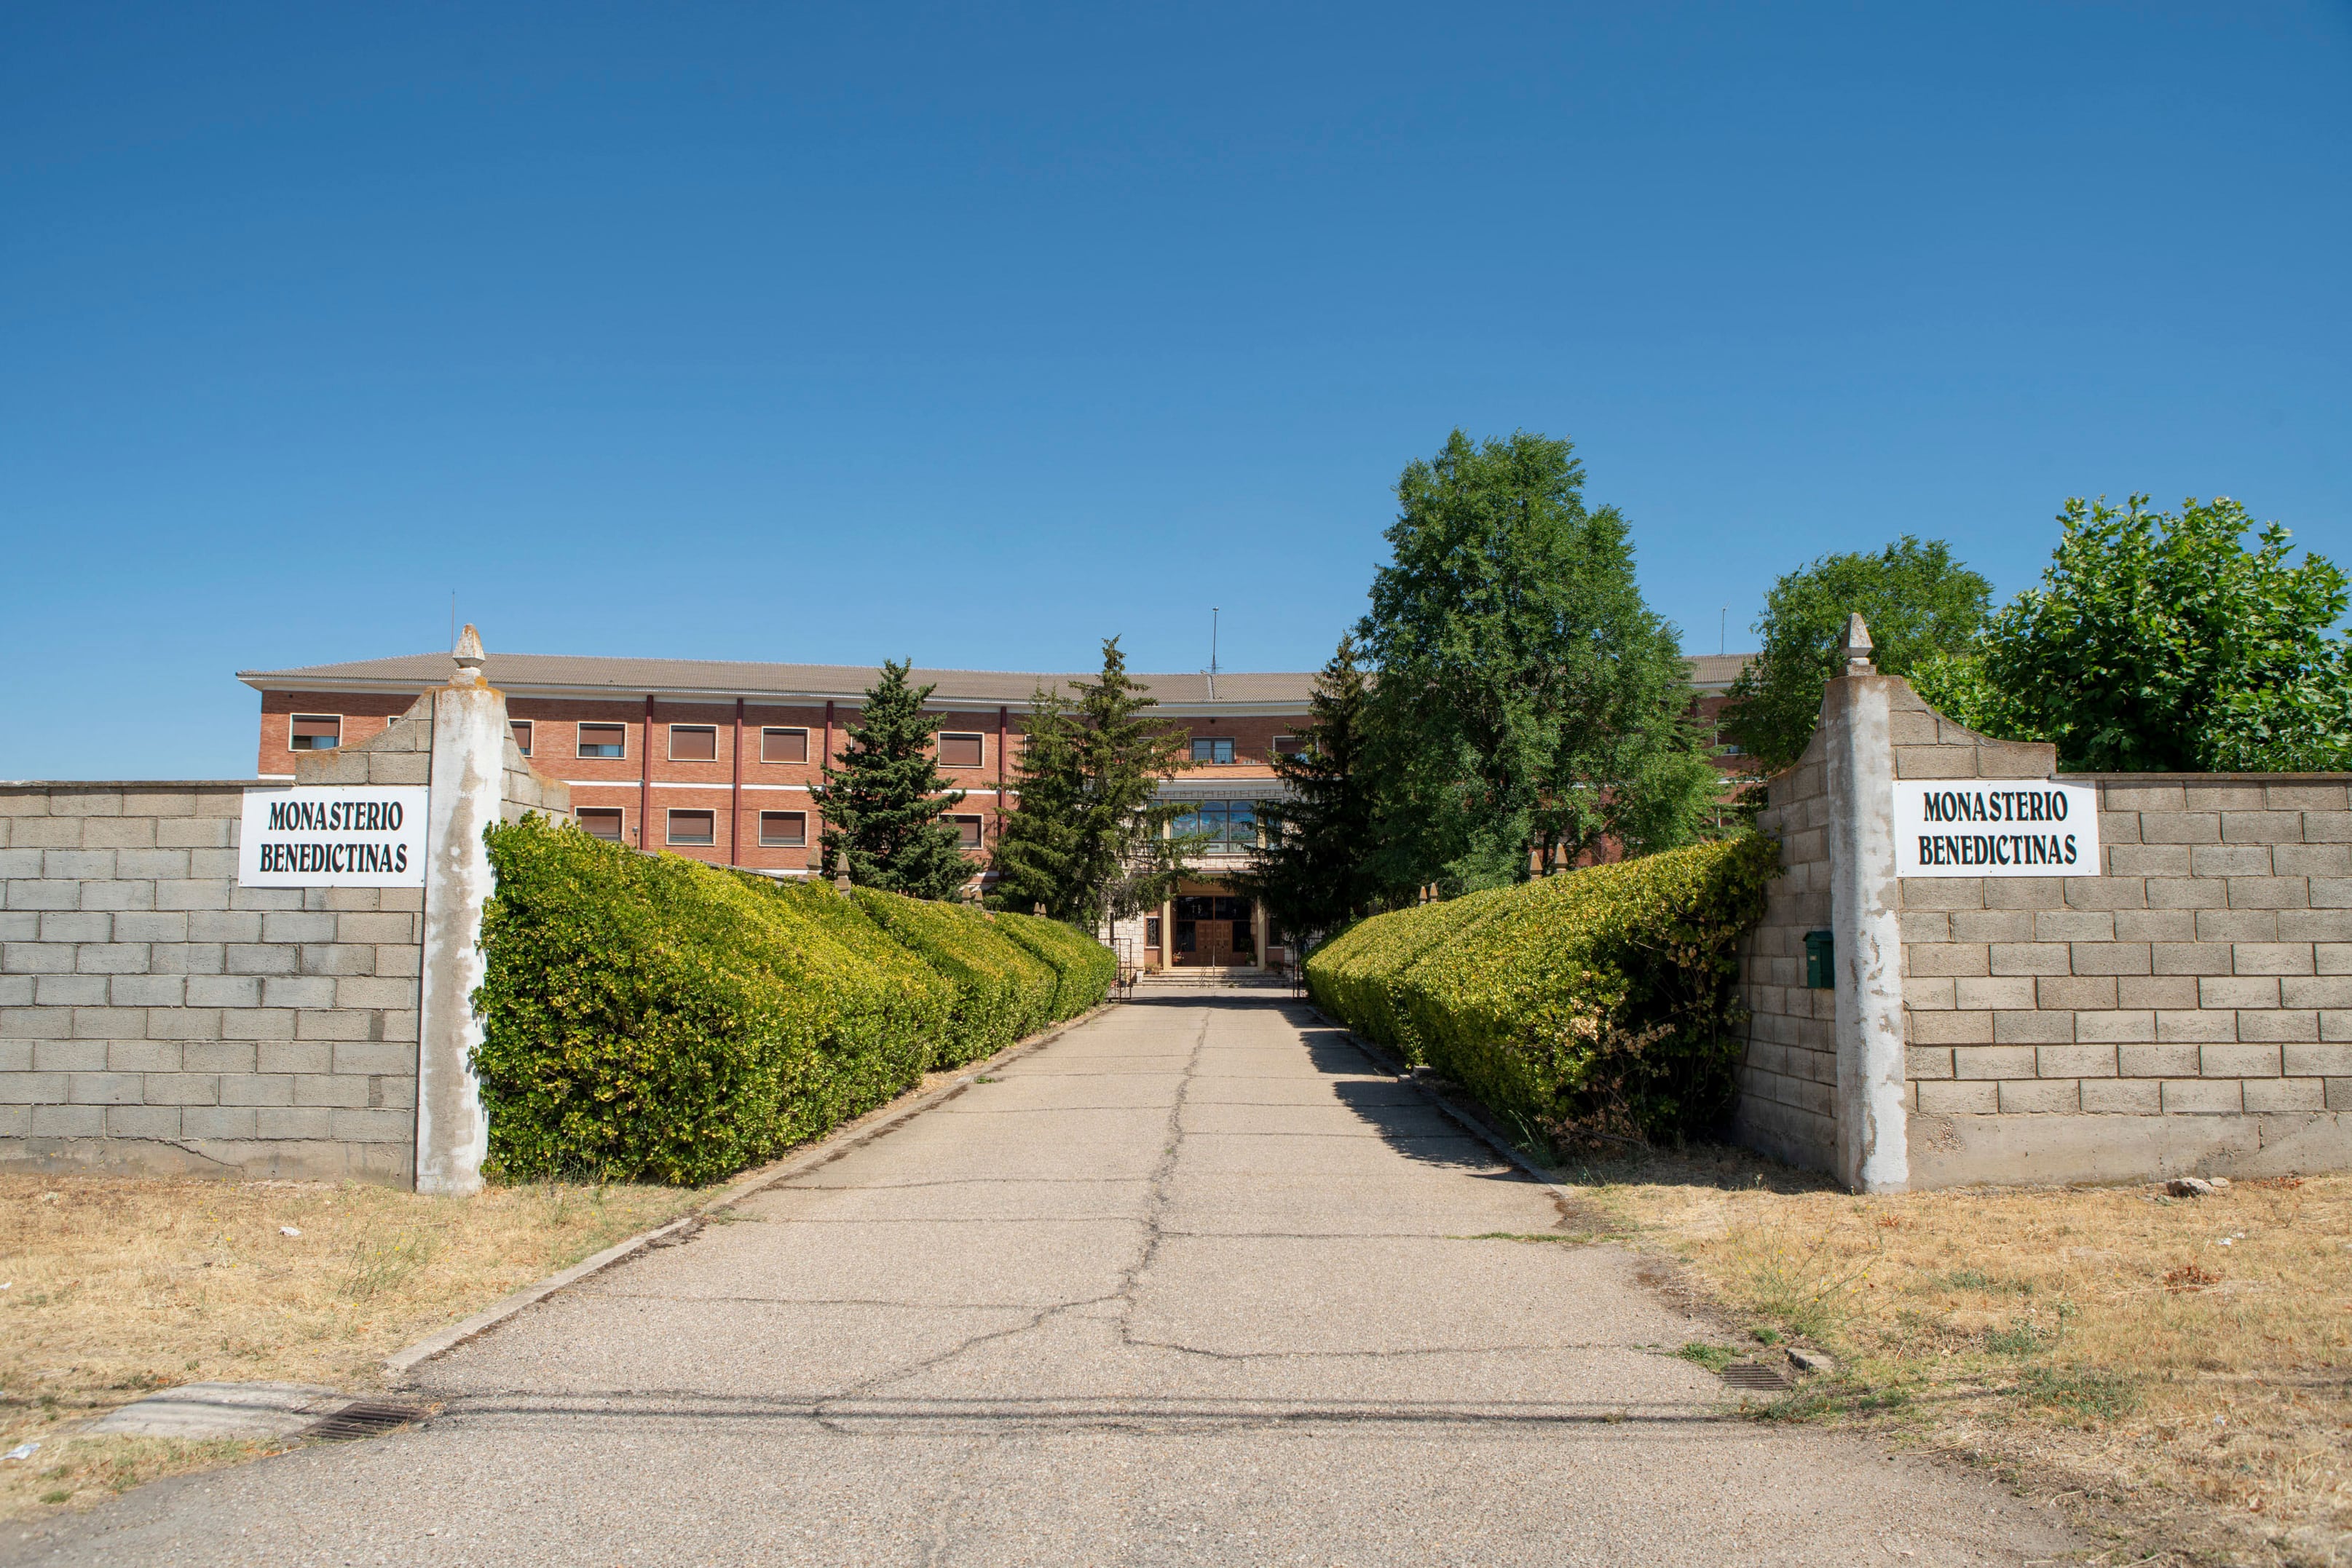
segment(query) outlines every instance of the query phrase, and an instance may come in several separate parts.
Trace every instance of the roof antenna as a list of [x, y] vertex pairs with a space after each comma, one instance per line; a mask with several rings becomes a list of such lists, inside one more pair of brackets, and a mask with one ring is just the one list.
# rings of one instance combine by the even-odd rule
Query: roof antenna
[[1727, 648], [1727, 605], [1723, 607], [1719, 621], [1719, 655], [1725, 654]]
[[449, 647], [454, 654], [457, 645], [457, 592], [453, 589], [451, 598]]
[[1218, 618], [1221, 612], [1219, 607], [1213, 607], [1212, 662], [1207, 673], [1208, 687], [1208, 700], [1216, 701], [1214, 684], [1218, 669], [1217, 649], [1218, 645]]

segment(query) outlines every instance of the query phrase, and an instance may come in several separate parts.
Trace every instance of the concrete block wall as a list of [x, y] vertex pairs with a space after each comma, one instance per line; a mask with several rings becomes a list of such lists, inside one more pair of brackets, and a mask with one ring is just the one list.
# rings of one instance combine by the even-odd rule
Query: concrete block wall
[[[411, 1183], [415, 1176], [423, 888], [240, 888], [236, 858], [246, 781], [0, 784], [0, 1166]], [[426, 785], [432, 753], [431, 694], [362, 744], [299, 759], [298, 784]], [[564, 786], [533, 773], [509, 740], [502, 815], [564, 812]]]
[[0, 785], [0, 1164], [404, 1181], [412, 1159], [420, 889], [239, 889], [235, 864], [243, 784], [208, 782]]
[[[2352, 776], [2056, 775], [2053, 747], [1992, 741], [1938, 715], [1902, 681], [1889, 681], [1892, 776], [1897, 779], [2057, 779], [2100, 791], [2100, 859], [2097, 876], [1896, 878], [1909, 1186], [1922, 1187], [1977, 1182], [2121, 1180], [2192, 1171], [2252, 1176], [2352, 1167]], [[1801, 929], [1829, 926], [1827, 899], [1810, 904], [1827, 847], [1814, 832], [1827, 726], [1798, 765], [1773, 779], [1759, 826], [1781, 838], [1784, 873], [1764, 924], [1743, 947], [1743, 994], [1753, 1015], [1736, 1125], [1742, 1141], [1798, 1164], [1836, 1169], [1817, 1138], [1790, 1135], [1790, 1062], [1830, 1067], [1832, 991], [1813, 992], [1811, 1013], [1785, 988], [1803, 985]], [[1801, 1037], [1820, 1042], [1802, 1059], [1791, 1048]], [[1830, 1127], [1847, 1108], [1830, 1104]]]
[[1759, 817], [1759, 830], [1780, 842], [1782, 873], [1769, 888], [1765, 918], [1742, 942], [1740, 998], [1750, 1016], [1748, 1045], [1740, 1068], [1735, 1135], [1744, 1144], [1807, 1168], [1829, 1168], [1837, 1147], [1836, 1053], [1833, 1034], [1833, 991], [1807, 988], [1805, 936], [1831, 924], [1829, 793], [1819, 736], [1796, 765], [1773, 781], [1769, 806]]
[[2260, 1175], [2352, 1164], [2352, 817], [2342, 776], [2055, 775], [2051, 749], [1988, 744], [1919, 704], [1912, 743], [1895, 747], [1898, 778], [2056, 778], [2100, 791], [2101, 874], [2095, 877], [1908, 879], [1901, 881], [1906, 1068], [1914, 1115], [1913, 1174], [1917, 1186], [1996, 1178], [2002, 1170], [2053, 1181], [2195, 1169]]

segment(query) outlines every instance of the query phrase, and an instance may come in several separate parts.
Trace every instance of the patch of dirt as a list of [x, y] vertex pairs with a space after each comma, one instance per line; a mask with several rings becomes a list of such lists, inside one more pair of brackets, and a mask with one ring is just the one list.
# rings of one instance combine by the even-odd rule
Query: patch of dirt
[[312, 1383], [362, 1393], [383, 1386], [381, 1358], [534, 1281], [692, 1207], [702, 1193], [650, 1186], [543, 1185], [490, 1189], [471, 1199], [432, 1198], [367, 1185], [0, 1174], [0, 1454], [29, 1441], [41, 1445], [29, 1458], [0, 1462], [0, 1519], [99, 1499], [162, 1475], [215, 1466], [270, 1451], [261, 1444], [72, 1435], [86, 1421], [161, 1387], [208, 1380]]
[[1864, 1198], [1735, 1149], [1704, 1148], [1595, 1163], [1560, 1174], [1575, 1198], [1650, 1254], [1636, 1274], [1679, 1309], [1704, 1296], [1741, 1337], [1829, 1350], [1837, 1375], [1808, 1381], [1759, 1414], [1873, 1429], [1967, 1459], [2054, 1500], [2116, 1542], [2116, 1561], [2330, 1568], [2352, 1563], [2352, 1176], [2291, 1177], [2178, 1199], [2158, 1187], [1976, 1188]]

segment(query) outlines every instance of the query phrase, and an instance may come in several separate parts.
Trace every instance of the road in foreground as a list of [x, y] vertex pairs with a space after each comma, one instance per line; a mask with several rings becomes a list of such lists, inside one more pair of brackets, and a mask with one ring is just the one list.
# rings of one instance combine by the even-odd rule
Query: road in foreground
[[421, 1370], [446, 1413], [424, 1428], [159, 1485], [0, 1543], [0, 1557], [32, 1563], [1189, 1563], [1431, 1564], [2014, 1563], [2048, 1559], [2073, 1544], [2046, 1514], [1981, 1480], [1858, 1440], [1719, 1418], [1722, 1385], [1671, 1352], [1702, 1331], [1636, 1283], [1626, 1251], [1477, 1238], [1554, 1230], [1555, 1201], [1294, 1003], [1214, 996], [1116, 1008], [922, 1117], [748, 1203], [741, 1218], [609, 1271]]

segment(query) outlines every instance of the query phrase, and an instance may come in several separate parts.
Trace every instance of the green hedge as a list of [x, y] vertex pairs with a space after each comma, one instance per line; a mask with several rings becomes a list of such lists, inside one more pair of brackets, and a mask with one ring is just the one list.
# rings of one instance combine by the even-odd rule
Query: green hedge
[[1307, 961], [1309, 994], [1328, 1015], [1457, 1081], [1491, 1108], [1558, 1134], [1582, 1130], [1658, 1138], [1707, 1132], [1729, 1107], [1740, 1048], [1736, 942], [1762, 915], [1765, 886], [1778, 872], [1777, 847], [1751, 834], [1371, 917], [1339, 935]]
[[853, 894], [858, 907], [880, 927], [948, 979], [955, 990], [946, 1033], [934, 1066], [955, 1066], [984, 1057], [1066, 1015], [1055, 1008], [1061, 979], [1058, 971], [997, 927], [1000, 920], [971, 907], [861, 888]]
[[[490, 1122], [489, 1174], [509, 1181], [570, 1174], [699, 1185], [760, 1162], [892, 1098], [973, 1040], [1026, 1026], [1030, 1012], [989, 1018], [972, 1010], [971, 988], [992, 951], [1006, 972], [1019, 969], [1025, 949], [964, 936], [952, 965], [909, 936], [919, 917], [897, 911], [897, 933], [824, 883], [782, 883], [668, 855], [647, 855], [535, 819], [491, 828], [486, 836], [499, 889], [484, 917], [485, 979], [474, 997], [486, 1033], [473, 1058]], [[1063, 991], [1063, 977], [1026, 970], [1022, 998]]]
[[1117, 977], [1118, 959], [1112, 949], [1069, 925], [1042, 916], [1001, 913], [992, 917], [1005, 936], [1053, 968], [1058, 977], [1054, 1016], [1070, 1018], [1103, 1003]]
[[1410, 1021], [1398, 1013], [1391, 981], [1428, 951], [1474, 927], [1521, 889], [1498, 888], [1433, 904], [1420, 904], [1365, 920], [1345, 929], [1312, 953], [1306, 967], [1310, 996], [1326, 1011], [1377, 1042], [1398, 1050], [1414, 1062], [1423, 1060], [1412, 1038]]

